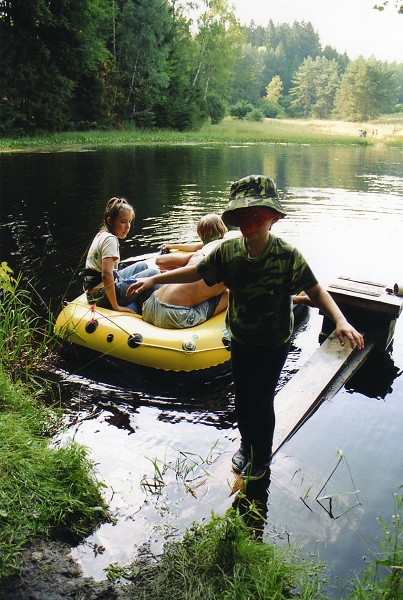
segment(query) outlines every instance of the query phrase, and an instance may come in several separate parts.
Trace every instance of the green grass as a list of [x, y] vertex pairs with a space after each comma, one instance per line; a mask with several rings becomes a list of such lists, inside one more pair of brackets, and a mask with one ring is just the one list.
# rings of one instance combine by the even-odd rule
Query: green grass
[[351, 582], [351, 592], [346, 596], [346, 600], [403, 600], [403, 495], [395, 494], [395, 511], [389, 521], [380, 519], [383, 537], [380, 542], [378, 551], [372, 557], [364, 571]]
[[[33, 380], [34, 376], [34, 370], [39, 371], [44, 361], [48, 364], [57, 346], [57, 339], [53, 331], [52, 318], [50, 312], [46, 307], [32, 284], [28, 282], [24, 288], [21, 283], [21, 277], [14, 278], [12, 271], [4, 261], [0, 266], [0, 355], [3, 368], [13, 380], [22, 378], [26, 381]], [[48, 317], [39, 317], [34, 308], [35, 304], [41, 305]]]
[[[266, 119], [262, 122], [258, 122], [239, 120], [228, 117], [218, 125], [204, 124], [200, 130], [183, 132], [164, 129], [136, 129], [130, 127], [109, 131], [67, 132], [17, 138], [0, 138], [0, 151], [64, 151], [107, 146], [169, 144], [216, 143], [282, 143], [305, 144], [350, 144], [369, 145], [381, 143], [386, 145], [403, 146], [403, 114], [393, 114], [369, 123], [350, 123], [346, 122], [293, 119]], [[365, 139], [358, 137], [358, 129], [368, 130], [368, 135]], [[371, 134], [376, 130], [376, 135]]]
[[25, 385], [11, 382], [1, 367], [0, 369], [0, 577], [7, 576], [18, 570], [19, 553], [24, 546], [38, 536], [45, 537], [57, 532], [58, 537], [64, 535], [78, 540], [92, 531], [96, 524], [107, 518], [106, 506], [101, 494], [101, 484], [95, 480], [94, 465], [87, 457], [85, 448], [74, 443], [56, 447], [50, 444], [51, 436], [58, 428], [58, 414], [28, 392]]
[[45, 390], [49, 389], [48, 382], [35, 375], [37, 369], [41, 369], [45, 361], [49, 362], [53, 340], [51, 321], [43, 327], [39, 325], [40, 321], [31, 306], [36, 291], [23, 289], [5, 262], [0, 267], [0, 544], [0, 577], [9, 575], [18, 569], [18, 559], [21, 549], [36, 537], [45, 537], [55, 533], [77, 539], [89, 534], [100, 521], [107, 519], [106, 505], [101, 494], [101, 484], [96, 481], [94, 467], [87, 457], [85, 448], [74, 443], [55, 447], [51, 442], [51, 438], [59, 429], [60, 425], [58, 412], [46, 405], [42, 398]]
[[223, 518], [214, 514], [208, 524], [195, 524], [185, 534], [182, 542], [171, 542], [166, 545], [159, 563], [140, 567], [133, 565], [120, 571], [116, 565], [112, 565], [108, 572], [109, 579], [114, 580], [120, 576], [131, 579], [138, 599], [158, 598], [158, 600], [213, 600], [280, 599], [295, 597], [297, 589], [299, 598], [312, 598], [313, 591], [319, 584], [319, 574], [321, 567], [310, 562], [298, 561], [291, 549], [279, 548], [259, 541], [251, 535], [242, 518], [236, 511], [231, 509]]

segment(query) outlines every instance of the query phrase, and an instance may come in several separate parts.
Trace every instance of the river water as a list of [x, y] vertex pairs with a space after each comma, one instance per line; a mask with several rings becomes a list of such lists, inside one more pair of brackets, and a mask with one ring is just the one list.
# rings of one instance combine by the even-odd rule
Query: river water
[[[403, 175], [403, 151], [378, 147], [320, 147], [281, 145], [192, 145], [168, 147], [125, 147], [64, 152], [0, 154], [1, 184], [0, 227], [0, 260], [35, 279], [38, 290], [56, 315], [63, 299], [73, 299], [80, 290], [78, 271], [88, 246], [102, 220], [105, 201], [113, 195], [125, 195], [137, 208], [133, 230], [122, 244], [122, 257], [156, 250], [163, 241], [194, 240], [197, 221], [206, 212], [221, 212], [225, 205], [231, 180], [253, 173], [263, 173], [276, 179], [289, 216], [276, 224], [273, 232], [299, 247], [322, 284], [328, 285], [339, 275], [385, 283], [402, 283]], [[126, 382], [97, 363], [81, 364], [61, 358], [55, 375], [60, 382], [60, 400], [64, 408], [66, 428], [62, 438], [72, 437], [89, 448], [114, 516], [114, 523], [102, 525], [91, 537], [71, 551], [87, 575], [105, 578], [104, 568], [111, 562], [128, 563], [146, 542], [153, 553], [159, 553], [165, 540], [177, 538], [194, 520], [207, 519], [212, 511], [222, 514], [236, 500], [229, 460], [239, 441], [233, 411], [233, 389], [230, 375], [191, 386], [179, 376], [170, 381], [138, 372]], [[402, 483], [403, 463], [401, 424], [403, 420], [403, 385], [400, 373], [403, 362], [403, 318], [397, 322], [393, 347], [389, 353], [377, 355], [330, 401], [326, 402], [277, 454], [271, 472], [271, 480], [255, 486], [253, 494], [268, 509], [262, 537], [278, 544], [294, 543], [327, 563], [335, 596], [343, 594], [344, 584], [377, 552], [381, 530], [378, 518], [389, 518], [394, 509], [394, 494]], [[318, 347], [321, 317], [314, 308], [298, 325], [280, 384], [285, 384]]]

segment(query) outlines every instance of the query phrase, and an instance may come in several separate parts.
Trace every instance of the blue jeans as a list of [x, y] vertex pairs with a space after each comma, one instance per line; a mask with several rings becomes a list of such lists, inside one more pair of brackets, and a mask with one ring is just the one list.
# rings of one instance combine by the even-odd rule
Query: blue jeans
[[[141, 294], [136, 293], [126, 298], [126, 293], [130, 285], [135, 282], [138, 276], [143, 278], [153, 276], [160, 272], [156, 269], [150, 269], [145, 262], [140, 261], [115, 272], [115, 286], [117, 301], [120, 306], [124, 306], [140, 314], [142, 304], [159, 286], [155, 286], [149, 290]], [[106, 294], [103, 292], [103, 297], [96, 302], [99, 307], [112, 309]]]

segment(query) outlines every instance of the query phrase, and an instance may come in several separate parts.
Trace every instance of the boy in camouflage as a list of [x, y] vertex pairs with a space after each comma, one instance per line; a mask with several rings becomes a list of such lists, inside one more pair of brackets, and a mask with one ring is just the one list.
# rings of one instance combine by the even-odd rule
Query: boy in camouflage
[[195, 266], [190, 266], [141, 280], [129, 288], [128, 293], [141, 292], [156, 284], [174, 282], [188, 283], [202, 279], [210, 286], [223, 282], [229, 290], [229, 300], [226, 321], [231, 337], [231, 355], [235, 392], [235, 407], [241, 439], [240, 449], [232, 457], [232, 469], [246, 478], [257, 479], [264, 477], [270, 464], [275, 421], [274, 408], [274, 396], [277, 383], [289, 349], [293, 325], [292, 296], [304, 290], [311, 302], [334, 321], [341, 346], [346, 336], [352, 347], [364, 348], [363, 338], [348, 322], [330, 295], [317, 281], [308, 264], [298, 250], [283, 240], [274, 236], [270, 231], [273, 224], [285, 216], [286, 212], [279, 202], [276, 184], [271, 178], [260, 175], [253, 175], [239, 180], [231, 185], [230, 201], [222, 216], [224, 224], [239, 227], [243, 236], [226, 240]]

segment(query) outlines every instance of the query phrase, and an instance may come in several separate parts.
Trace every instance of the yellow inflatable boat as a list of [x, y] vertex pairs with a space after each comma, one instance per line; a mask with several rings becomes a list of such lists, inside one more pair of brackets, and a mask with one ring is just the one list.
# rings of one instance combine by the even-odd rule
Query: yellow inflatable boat
[[225, 324], [225, 310], [199, 326], [187, 329], [162, 329], [145, 322], [139, 315], [115, 311], [96, 307], [88, 304], [85, 293], [69, 302], [57, 317], [55, 331], [65, 340], [75, 345], [94, 350], [102, 355], [106, 355], [135, 364], [165, 371], [192, 372], [228, 364], [230, 359], [230, 340]]
[[[67, 304], [57, 317], [54, 331], [64, 340], [78, 350], [82, 348], [95, 352], [97, 356], [116, 359], [132, 364], [167, 372], [197, 373], [202, 374], [230, 369], [230, 337], [225, 324], [225, 310], [197, 327], [182, 329], [163, 329], [145, 322], [141, 316], [133, 313], [121, 312], [90, 305], [87, 301], [86, 294], [83, 294]], [[145, 260], [151, 266], [158, 253], [152, 253], [128, 259], [122, 262]], [[214, 246], [218, 242], [212, 242], [204, 247], [206, 253], [209, 246]], [[297, 304], [294, 308], [294, 315], [297, 308], [305, 305]], [[239, 235], [239, 232], [229, 232], [229, 235]]]

